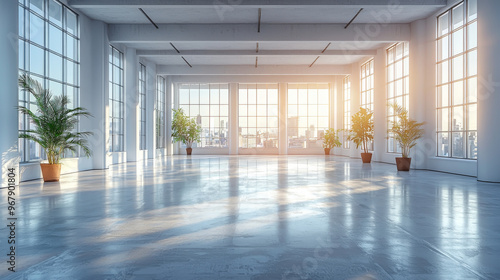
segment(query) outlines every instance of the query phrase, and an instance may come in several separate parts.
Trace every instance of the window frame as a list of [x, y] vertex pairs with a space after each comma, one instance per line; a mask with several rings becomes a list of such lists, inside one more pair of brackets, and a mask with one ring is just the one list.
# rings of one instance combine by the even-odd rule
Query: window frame
[[146, 67], [143, 63], [139, 63], [138, 80], [138, 90], [140, 114], [139, 115], [139, 150], [147, 150], [147, 132], [146, 128], [147, 122], [146, 108], [147, 104], [146, 95], [146, 77], [147, 71]]
[[[125, 151], [125, 120], [124, 75], [125, 66], [124, 63], [124, 53], [112, 45], [109, 45], [109, 68], [110, 75], [109, 80], [109, 106], [110, 110], [109, 117], [109, 152], [121, 152]], [[115, 69], [117, 69], [119, 73], [118, 72], [119, 81], [115, 81]], [[115, 64], [114, 57], [117, 52], [119, 64]], [[115, 110], [118, 110], [118, 116], [114, 116]], [[115, 127], [114, 124], [116, 120], [117, 125]], [[118, 88], [118, 92], [114, 91]]]
[[350, 149], [350, 141], [348, 141], [348, 132], [351, 128], [351, 86], [350, 75], [348, 75], [343, 78], [342, 82], [343, 86], [343, 142], [343, 149]]
[[[387, 138], [386, 153], [401, 153], [401, 148], [397, 142], [389, 131], [393, 122], [398, 121], [390, 104], [396, 104], [400, 105], [408, 111], [410, 110], [409, 105], [410, 84], [409, 63], [409, 42], [399, 42], [389, 47], [386, 51], [386, 70], [387, 114], [386, 113], [387, 121]], [[400, 61], [400, 65], [401, 76], [397, 78], [398, 64]], [[401, 57], [397, 58], [398, 47], [401, 47]], [[401, 92], [398, 91], [397, 83], [401, 81]], [[392, 96], [390, 95], [391, 89], [392, 86]], [[392, 79], [390, 73], [392, 69]]]
[[[19, 25], [18, 29], [19, 73], [28, 75], [41, 83], [44, 88], [51, 90], [53, 95], [59, 95], [68, 96], [71, 102], [69, 105], [72, 109], [80, 106], [80, 22], [79, 14], [63, 3], [56, 0], [42, 0], [42, 11], [38, 10], [31, 6], [29, 2], [18, 0]], [[46, 158], [44, 150], [36, 143], [30, 140], [20, 138], [18, 148], [21, 158], [21, 162], [39, 161]], [[35, 106], [35, 102], [28, 92], [19, 89], [18, 104], [29, 108]], [[28, 116], [18, 113], [18, 133], [25, 133], [31, 126]], [[59, 12], [60, 20], [56, 20], [51, 13], [53, 5], [59, 6]], [[64, 158], [79, 157], [81, 153], [74, 154], [68, 151], [64, 153]], [[42, 57], [36, 56], [31, 53], [32, 49], [43, 53]], [[35, 73], [33, 62], [43, 65]], [[49, 60], [55, 58], [61, 68], [54, 68], [55, 63]], [[36, 26], [31, 23], [32, 19], [43, 24], [43, 26]], [[68, 22], [70, 18], [74, 19], [72, 28], [68, 27]], [[43, 34], [43, 38], [37, 38], [38, 34]], [[58, 36], [52, 37], [54, 30]], [[52, 46], [54, 38], [57, 44]], [[80, 128], [76, 126], [76, 133]], [[39, 32], [32, 31], [39, 30]]]
[[[468, 160], [477, 160], [477, 56], [478, 50], [477, 45], [477, 36], [474, 43], [474, 47], [469, 46], [469, 33], [475, 26], [475, 34], [477, 35], [477, 8], [476, 9], [475, 18], [469, 19], [469, 4], [475, 2], [477, 6], [477, 1], [464, 0], [455, 4], [444, 12], [437, 16], [436, 21], [436, 139], [436, 157]], [[455, 134], [462, 134], [462, 150], [463, 156], [456, 155], [454, 149], [454, 138]], [[454, 28], [454, 10], [462, 6], [462, 23]], [[463, 32], [461, 40], [462, 50], [455, 53], [454, 44], [454, 35], [460, 32]], [[458, 113], [462, 110], [462, 129], [454, 129], [455, 124], [454, 113]], [[461, 68], [461, 78], [454, 78], [455, 73], [453, 68], [453, 64], [459, 62], [460, 57], [463, 64]], [[469, 54], [475, 54], [475, 59], [471, 64], [476, 66], [474, 74], [469, 73]], [[471, 108], [475, 108], [475, 129], [470, 129], [470, 120]], [[441, 24], [441, 18], [447, 17], [446, 25], [447, 29], [441, 34], [440, 30]], [[462, 103], [455, 103], [455, 89], [457, 93], [461, 92], [462, 99]], [[446, 136], [447, 142], [445, 145], [440, 137]], [[441, 96], [444, 89], [446, 89], [446, 99]], [[441, 148], [445, 147], [446, 144], [448, 152], [444, 153]], [[471, 95], [475, 90], [475, 98], [471, 101]], [[446, 73], [446, 79], [443, 79], [443, 73]], [[476, 150], [470, 148], [473, 143]], [[446, 48], [441, 47], [446, 42]], [[446, 129], [441, 128], [446, 124]], [[446, 57], [442, 57], [444, 53]], [[445, 69], [441, 68], [445, 65]], [[471, 137], [474, 138], [471, 142]]]
[[[238, 86], [238, 124], [239, 138], [238, 149], [278, 149], [279, 145], [279, 84], [275, 83], [240, 83]], [[276, 96], [276, 103], [270, 103], [270, 90], [275, 90]], [[265, 90], [265, 102], [261, 103], [259, 97], [259, 90]], [[255, 98], [254, 103], [251, 103], [249, 92], [249, 90], [255, 90]], [[265, 118], [266, 126], [259, 126], [259, 120], [261, 121]], [[250, 146], [249, 141], [251, 138], [255, 139], [255, 146]], [[269, 114], [273, 107], [276, 108], [276, 115]], [[252, 116], [250, 112], [253, 105], [256, 113]], [[276, 137], [270, 137], [271, 132], [274, 128]], [[276, 122], [276, 126], [269, 125], [273, 121], [273, 117]], [[255, 131], [254, 137], [250, 137], [250, 131]], [[259, 129], [263, 129], [262, 136], [259, 136]], [[262, 137], [262, 146], [257, 145]], [[265, 113], [258, 109], [265, 107]], [[253, 126], [249, 125], [252, 123], [256, 124]], [[246, 115], [242, 113], [246, 111]], [[242, 101], [244, 97], [246, 100]]]

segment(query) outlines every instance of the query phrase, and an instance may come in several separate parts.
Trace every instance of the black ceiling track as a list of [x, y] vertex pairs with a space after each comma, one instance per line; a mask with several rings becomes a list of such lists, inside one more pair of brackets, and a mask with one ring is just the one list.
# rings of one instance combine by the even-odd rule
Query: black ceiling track
[[262, 10], [260, 7], [258, 10], [258, 33], [260, 33], [261, 27], [261, 22]]
[[154, 22], [142, 8], [139, 8], [139, 9], [147, 18], [156, 28], [157, 29], [159, 29], [158, 25]]
[[178, 54], [179, 53], [181, 52], [173, 45], [174, 44], [170, 42], [170, 44]]
[[361, 12], [363, 9], [364, 8], [360, 8], [360, 9], [356, 14], [349, 22], [344, 28], [347, 29], [350, 25], [356, 18]]
[[321, 53], [323, 53], [328, 49], [331, 44], [331, 42], [329, 43], [328, 44], [323, 50]]
[[313, 66], [315, 63], [320, 57], [319, 55], [313, 62], [313, 63], [309, 65], [309, 68]]
[[192, 68], [192, 65], [182, 56], [181, 55], [182, 58], [189, 67]]

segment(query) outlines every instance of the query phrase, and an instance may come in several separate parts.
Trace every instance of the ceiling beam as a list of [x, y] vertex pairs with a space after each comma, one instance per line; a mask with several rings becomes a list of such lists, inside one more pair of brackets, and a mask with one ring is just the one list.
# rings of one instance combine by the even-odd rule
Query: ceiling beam
[[340, 24], [264, 24], [260, 33], [255, 32], [255, 24], [160, 24], [158, 30], [149, 24], [112, 24], [108, 26], [109, 42], [120, 43], [149, 42], [163, 42], [167, 43], [174, 42], [202, 42], [206, 41], [215, 42], [275, 42], [279, 41], [292, 42], [302, 41], [357, 42], [363, 41], [378, 42], [387, 42], [410, 41], [410, 24], [352, 24], [349, 29], [344, 29], [344, 25]]
[[291, 65], [277, 66], [261, 65], [257, 68], [252, 65], [237, 66], [229, 65], [201, 65], [190, 68], [186, 66], [157, 65], [157, 75], [235, 75], [236, 72], [239, 75], [301, 75], [305, 76], [312, 75], [346, 75], [350, 73], [350, 65], [317, 65], [311, 68], [303, 65]]
[[[377, 50], [327, 50], [323, 52], [315, 50], [260, 50], [257, 56], [292, 56], [296, 55], [307, 56], [315, 56], [319, 55], [324, 56], [349, 56], [353, 55], [358, 56], [373, 56], [377, 54]], [[184, 56], [255, 56], [256, 54], [255, 50], [192, 50], [190, 51], [183, 51], [180, 53]], [[180, 54], [173, 50], [137, 50], [137, 55], [144, 57], [155, 57], [176, 56]]]
[[[237, 6], [254, 7], [278, 8], [284, 6], [295, 6], [299, 7], [306, 6], [323, 6], [327, 7], [338, 6], [388, 6], [392, 1], [384, 0], [310, 0], [306, 1], [302, 0], [248, 0], [240, 1], [210, 0], [139, 0], [68, 0], [68, 4], [74, 8], [105, 7], [117, 6], [124, 7], [156, 7], [167, 6], [171, 8], [191, 6], [192, 7], [212, 7], [220, 9], [230, 9]], [[447, 0], [398, 0], [392, 5], [415, 6], [429, 5], [432, 6], [447, 6]]]

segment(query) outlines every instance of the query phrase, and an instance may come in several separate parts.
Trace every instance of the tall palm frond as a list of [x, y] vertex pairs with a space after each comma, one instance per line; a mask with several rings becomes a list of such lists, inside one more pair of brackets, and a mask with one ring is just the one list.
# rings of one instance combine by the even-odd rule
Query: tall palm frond
[[34, 98], [36, 110], [32, 110], [24, 106], [17, 106], [18, 110], [23, 114], [27, 115], [33, 125], [33, 128], [24, 132], [19, 135], [20, 138], [28, 139], [37, 143], [44, 149], [50, 164], [54, 164], [59, 163], [65, 152], [70, 151], [77, 154], [79, 146], [87, 157], [91, 155], [86, 138], [93, 134], [90, 132], [75, 132], [79, 121], [79, 116], [88, 117], [92, 116], [86, 109], [79, 107], [71, 109], [67, 107], [71, 101], [65, 96], [52, 96], [51, 92], [43, 87], [39, 82], [24, 74], [19, 77], [19, 85], [21, 89], [30, 93]]

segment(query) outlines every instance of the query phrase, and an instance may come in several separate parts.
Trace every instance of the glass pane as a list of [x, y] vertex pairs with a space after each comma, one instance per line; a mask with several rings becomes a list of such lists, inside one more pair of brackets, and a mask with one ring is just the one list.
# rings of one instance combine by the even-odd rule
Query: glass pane
[[463, 26], [464, 22], [464, 6], [465, 5], [461, 4], [459, 5], [453, 9], [452, 13], [453, 25], [453, 29], [459, 28], [459, 27]]
[[438, 156], [449, 156], [449, 133], [438, 133]]
[[463, 106], [459, 106], [457, 107], [453, 107], [452, 117], [453, 115], [452, 124], [452, 131], [463, 131], [464, 129], [464, 108]]
[[207, 84], [201, 84], [200, 87], [200, 104], [209, 104], [210, 102], [209, 89], [209, 85]]
[[37, 47], [33, 45], [30, 45], [30, 68], [29, 68], [31, 72], [41, 75], [44, 75], [44, 51], [40, 48]]
[[438, 44], [437, 49], [438, 47], [437, 56], [437, 60], [440, 61], [448, 58], [449, 54], [449, 36], [447, 36], [443, 38], [439, 40], [438, 39]]
[[[259, 88], [257, 91], [257, 104], [267, 104], [267, 90], [265, 88]], [[262, 87], [262, 85], [260, 86]]]
[[477, 0], [469, 0], [467, 1], [468, 5], [468, 21], [471, 21], [477, 18]]
[[69, 33], [77, 36], [78, 35], [77, 30], [77, 16], [71, 11], [67, 9], [65, 9], [66, 15], [66, 29], [68, 32]]
[[458, 81], [460, 82], [455, 82], [453, 85], [453, 105], [459, 105], [464, 103], [464, 94], [463, 81]]
[[18, 9], [18, 30], [19, 36], [23, 37], [25, 36], [24, 33], [25, 22], [24, 17], [24, 8], [20, 7]]
[[63, 79], [63, 70], [62, 72], [63, 66], [62, 61], [62, 57], [59, 56], [52, 53], [49, 53], [49, 62], [48, 66], [49, 70], [49, 77], [56, 80], [62, 81]]
[[78, 85], [78, 81], [79, 75], [78, 70], [78, 66], [77, 64], [70, 61], [66, 60], [66, 82], [70, 84]]
[[452, 66], [452, 70], [453, 80], [455, 80], [462, 79], [464, 76], [464, 66], [463, 55], [461, 55], [453, 59]]
[[[48, 84], [48, 88], [53, 96], [62, 96], [63, 94], [63, 86], [61, 83], [53, 81], [49, 81]], [[73, 99], [72, 95], [71, 98], [72, 99]]]
[[446, 13], [439, 17], [438, 20], [438, 36], [441, 36], [449, 32], [449, 12], [446, 12]]
[[60, 27], [62, 27], [62, 8], [61, 4], [54, 0], [49, 0], [49, 13], [48, 11], [49, 16], [49, 20], [53, 23]]
[[288, 104], [297, 104], [298, 97], [297, 94], [297, 89], [288, 89]]
[[255, 88], [249, 88], [248, 91], [248, 104], [256, 104], [257, 100], [257, 93]]
[[477, 46], [477, 22], [474, 22], [467, 27], [467, 39], [468, 49], [476, 48]]
[[472, 76], [477, 75], [477, 50], [468, 53], [467, 58], [468, 56], [467, 67], [467, 74], [468, 76]]
[[469, 132], [468, 135], [467, 144], [468, 158], [473, 159], [477, 159], [477, 132]]
[[179, 104], [189, 104], [189, 89], [181, 87], [179, 89]]
[[228, 99], [228, 85], [226, 84], [220, 84], [220, 104], [229, 104]]
[[200, 103], [199, 94], [199, 88], [197, 87], [191, 87], [190, 92], [190, 104], [198, 104]]
[[438, 73], [437, 83], [440, 84], [447, 83], [449, 80], [449, 76], [448, 61], [445, 61], [445, 62], [438, 64], [437, 75]]
[[49, 40], [48, 38], [49, 44], [49, 48], [53, 51], [62, 54], [62, 48], [63, 42], [62, 44], [63, 38], [63, 34], [61, 30], [52, 25], [49, 25]]
[[[219, 105], [210, 105], [210, 115], [213, 116], [219, 116], [220, 112], [219, 107]], [[241, 108], [244, 107], [242, 108], [246, 109], [246, 107], [247, 106], [240, 106], [240, 115], [245, 115], [246, 115], [246, 110], [245, 110], [244, 114], [242, 114], [242, 112]]]
[[467, 96], [468, 102], [477, 102], [477, 79], [476, 77], [468, 80]]
[[472, 104], [468, 106], [467, 118], [468, 126], [467, 130], [477, 130], [477, 104]]
[[446, 108], [442, 109], [438, 109], [437, 111], [438, 121], [437, 131], [449, 131], [449, 110]]
[[210, 103], [215, 104], [219, 104], [219, 89], [217, 88], [212, 88], [211, 86], [210, 91]]
[[44, 0], [29, 0], [29, 8], [35, 12], [43, 16], [44, 16]]
[[437, 106], [440, 107], [445, 107], [449, 106], [448, 99], [449, 101], [448, 86], [449, 85], [446, 85], [438, 87], [438, 95]]
[[456, 55], [463, 52], [464, 50], [464, 34], [463, 29], [460, 29], [452, 34], [452, 54], [455, 55]]
[[277, 90], [271, 89], [269, 89], [268, 92], [267, 96], [268, 98], [268, 104], [278, 104], [278, 94]]
[[278, 115], [278, 105], [268, 105], [268, 116], [273, 117], [277, 117]]
[[30, 34], [29, 38], [32, 42], [37, 44], [41, 46], [45, 46], [44, 41], [45, 37], [45, 33], [44, 22], [41, 18], [30, 12], [29, 36]]
[[220, 116], [227, 117], [228, 115], [228, 105], [220, 105]]
[[462, 132], [455, 132], [453, 133], [452, 134], [452, 157], [460, 158], [464, 158], [465, 156], [465, 144], [464, 133]]

